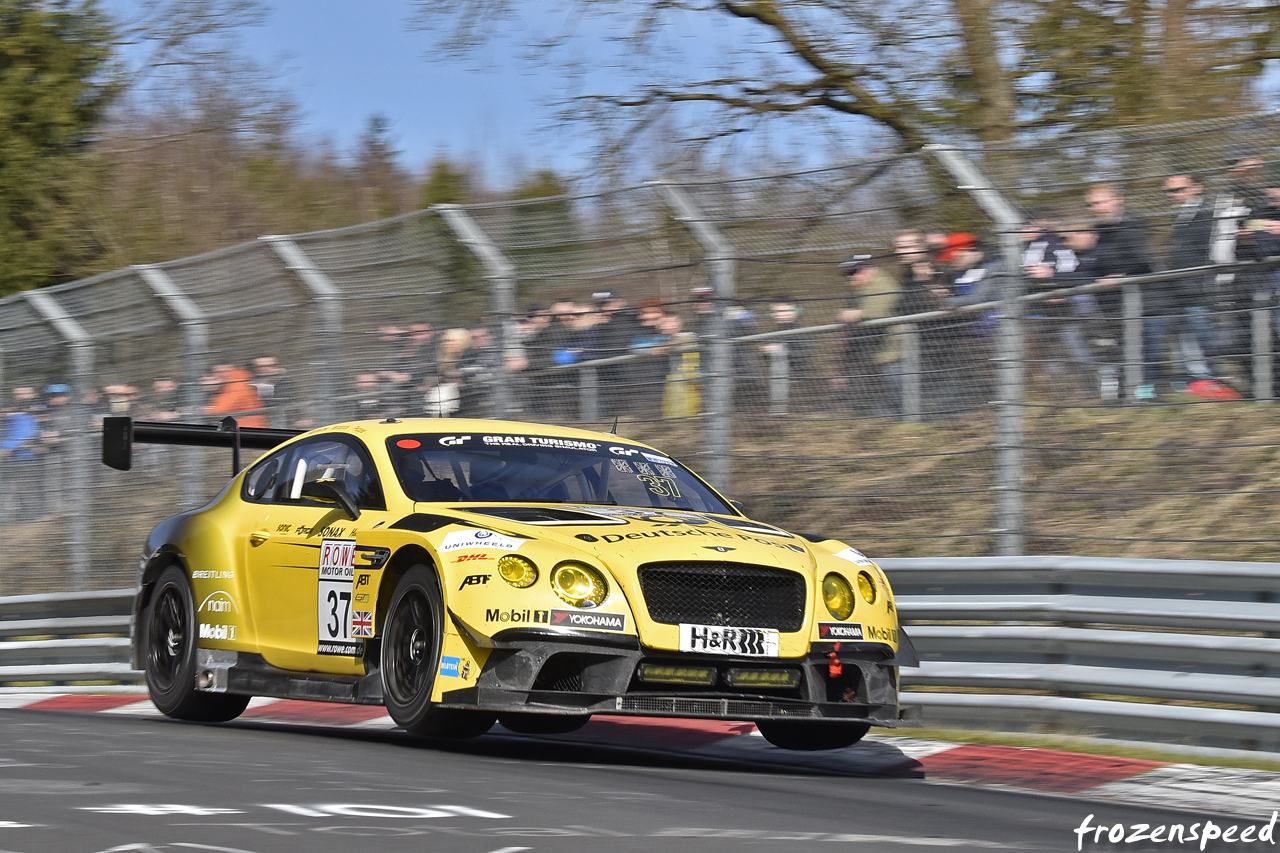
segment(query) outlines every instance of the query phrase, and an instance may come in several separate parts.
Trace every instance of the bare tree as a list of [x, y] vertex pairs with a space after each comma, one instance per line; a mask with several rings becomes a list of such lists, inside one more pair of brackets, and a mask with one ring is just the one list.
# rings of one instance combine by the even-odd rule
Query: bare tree
[[[1244, 111], [1257, 105], [1246, 96], [1266, 59], [1276, 57], [1277, 0], [653, 0], [563, 0], [556, 15], [527, 0], [417, 0], [414, 25], [440, 35], [441, 56], [478, 55], [477, 47], [490, 39], [523, 40], [530, 59], [562, 67], [566, 81], [563, 113], [590, 123], [615, 144], [629, 144], [677, 110], [698, 141], [730, 138], [776, 120], [794, 119], [840, 129], [843, 136], [871, 144], [887, 135], [898, 149], [913, 150], [933, 139], [966, 138], [998, 143], [1023, 134], [1128, 123]], [[619, 69], [610, 90], [600, 84], [599, 65]], [[594, 56], [583, 46], [593, 38], [608, 44]], [[1212, 97], [1200, 98], [1202, 81], [1211, 84]]]

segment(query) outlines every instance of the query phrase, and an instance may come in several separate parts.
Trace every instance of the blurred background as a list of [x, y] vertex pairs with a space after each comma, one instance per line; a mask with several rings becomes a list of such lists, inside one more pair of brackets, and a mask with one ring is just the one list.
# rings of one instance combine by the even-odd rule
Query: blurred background
[[0, 594], [129, 586], [140, 542], [158, 519], [209, 500], [231, 474], [228, 455], [190, 448], [143, 447], [129, 474], [100, 465], [98, 428], [104, 415], [305, 428], [354, 417], [503, 417], [611, 429], [675, 453], [760, 520], [847, 539], [874, 557], [1019, 554], [1270, 559], [1280, 538], [1274, 507], [1280, 428], [1274, 413], [1280, 194], [1275, 2], [693, 2], [676, 4], [468, 2], [270, 3], [251, 0], [119, 0], [0, 3], [0, 317]]

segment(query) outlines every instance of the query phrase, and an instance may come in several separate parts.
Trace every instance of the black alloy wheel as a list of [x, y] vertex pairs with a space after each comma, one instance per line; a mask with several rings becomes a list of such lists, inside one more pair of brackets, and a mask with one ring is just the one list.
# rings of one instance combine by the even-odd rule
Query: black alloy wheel
[[473, 737], [485, 733], [493, 724], [497, 715], [486, 712], [437, 706], [430, 701], [439, 667], [444, 627], [444, 611], [439, 583], [434, 572], [425, 565], [415, 565], [407, 571], [398, 584], [389, 605], [382, 640], [381, 663], [385, 704], [389, 714], [398, 725], [413, 733], [432, 736], [460, 738]]
[[247, 695], [205, 692], [196, 689], [198, 645], [197, 639], [198, 625], [190, 582], [184, 569], [174, 564], [163, 571], [154, 585], [150, 602], [143, 612], [144, 664], [147, 684], [152, 701], [161, 712], [173, 718], [207, 722], [222, 722], [236, 718], [244, 711], [251, 697]]

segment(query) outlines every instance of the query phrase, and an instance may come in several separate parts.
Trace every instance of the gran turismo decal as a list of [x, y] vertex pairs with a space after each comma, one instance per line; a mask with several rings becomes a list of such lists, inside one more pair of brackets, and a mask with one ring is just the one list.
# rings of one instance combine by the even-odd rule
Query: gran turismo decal
[[550, 614], [550, 626], [565, 627], [600, 631], [619, 632], [625, 631], [626, 621], [625, 614], [603, 612], [583, 611], [552, 610]]
[[523, 447], [542, 449], [579, 450], [597, 452], [600, 445], [596, 442], [545, 436], [515, 435], [484, 435], [481, 440], [486, 446]]

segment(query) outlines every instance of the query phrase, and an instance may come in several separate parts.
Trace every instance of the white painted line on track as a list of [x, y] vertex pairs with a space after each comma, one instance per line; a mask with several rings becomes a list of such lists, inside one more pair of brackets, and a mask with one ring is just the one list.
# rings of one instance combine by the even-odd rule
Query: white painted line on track
[[248, 703], [246, 710], [264, 707], [284, 700], [277, 698], [271, 697], [255, 696]]
[[520, 853], [520, 851], [526, 851], [531, 850], [534, 848], [521, 846], [515, 846], [511, 847], [505, 847], [489, 852], [492, 853]]

